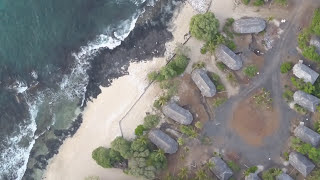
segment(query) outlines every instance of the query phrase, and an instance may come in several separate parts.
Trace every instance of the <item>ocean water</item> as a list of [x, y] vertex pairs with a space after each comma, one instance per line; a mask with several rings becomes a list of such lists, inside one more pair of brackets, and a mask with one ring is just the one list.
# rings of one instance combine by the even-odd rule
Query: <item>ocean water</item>
[[[22, 179], [27, 169], [32, 171], [32, 179], [40, 179], [42, 166], [37, 163], [51, 150], [52, 142], [61, 142], [56, 136], [55, 132], [69, 128], [80, 112], [89, 78], [86, 72], [90, 67], [90, 63], [101, 50], [107, 48], [112, 49], [120, 45], [133, 29], [138, 18], [144, 11], [144, 6], [153, 6], [154, 0], [50, 0], [43, 1], [37, 0], [1, 0], [0, 5], [0, 140], [0, 179]], [[31, 153], [34, 158], [29, 158]]]

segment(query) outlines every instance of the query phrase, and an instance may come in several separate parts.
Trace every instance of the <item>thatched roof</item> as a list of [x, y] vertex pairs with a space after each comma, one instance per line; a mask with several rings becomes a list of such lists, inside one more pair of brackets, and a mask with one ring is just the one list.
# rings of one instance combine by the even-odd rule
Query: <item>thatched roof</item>
[[208, 9], [211, 3], [211, 0], [187, 0], [190, 5], [191, 5], [193, 9], [200, 13], [204, 13], [207, 12]]
[[200, 90], [202, 95], [208, 97], [213, 97], [216, 93], [216, 88], [215, 86], [208, 76], [205, 70], [201, 69], [197, 69], [192, 72], [192, 79], [197, 86]]
[[249, 175], [245, 177], [245, 180], [260, 180], [260, 179], [257, 174], [251, 173]]
[[296, 169], [305, 177], [313, 170], [315, 166], [311, 161], [301, 154], [297, 152], [291, 152], [289, 156], [289, 161], [292, 166]]
[[293, 180], [293, 178], [291, 178], [288, 174], [284, 173], [281, 174], [276, 177], [276, 180]]
[[237, 70], [241, 69], [242, 65], [242, 61], [241, 57], [235, 54], [234, 52], [224, 45], [220, 45], [216, 48], [215, 53], [217, 60], [221, 61], [228, 67], [233, 70]]
[[296, 103], [301, 106], [307, 109], [312, 112], [315, 112], [316, 110], [317, 105], [320, 103], [320, 100], [316, 97], [312, 95], [311, 95], [299, 90], [300, 91], [296, 91], [293, 96], [295, 103]]
[[169, 136], [160, 130], [156, 129], [157, 130], [151, 130], [149, 133], [148, 137], [152, 143], [153, 143], [159, 148], [165, 151], [165, 153], [173, 154], [177, 152], [178, 148], [178, 143], [173, 139]]
[[319, 74], [310, 68], [308, 66], [304, 65], [302, 60], [298, 60], [300, 61], [298, 63], [294, 65], [293, 70], [293, 74], [297, 77], [304, 80], [304, 82], [309, 82], [313, 84], [317, 79], [319, 75]]
[[310, 45], [312, 45], [316, 47], [316, 50], [319, 55], [320, 53], [320, 38], [316, 36], [312, 36], [310, 40]]
[[236, 20], [233, 24], [233, 30], [237, 33], [243, 34], [258, 33], [262, 31], [266, 28], [266, 22], [264, 19], [255, 17], [251, 17], [249, 18], [244, 18]]
[[226, 163], [219, 157], [212, 157], [209, 161], [213, 163], [214, 164], [213, 168], [209, 169], [219, 178], [217, 179], [224, 180], [228, 180], [233, 174], [232, 170], [228, 167]]
[[193, 117], [191, 113], [187, 110], [181, 107], [175, 103], [171, 102], [173, 103], [168, 103], [167, 105], [162, 108], [164, 114], [168, 117], [181, 124], [188, 125], [192, 123], [193, 119]]
[[294, 131], [295, 136], [302, 140], [303, 141], [312, 145], [316, 147], [317, 146], [319, 145], [320, 141], [320, 135], [314, 131], [307, 127], [303, 125], [299, 125]]

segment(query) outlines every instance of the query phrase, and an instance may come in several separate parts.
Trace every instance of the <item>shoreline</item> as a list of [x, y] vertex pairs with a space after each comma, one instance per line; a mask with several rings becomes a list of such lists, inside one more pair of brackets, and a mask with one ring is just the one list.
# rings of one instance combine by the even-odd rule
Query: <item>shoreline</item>
[[162, 67], [165, 63], [171, 53], [172, 55], [176, 42], [183, 43], [184, 36], [189, 30], [185, 27], [189, 25], [189, 21], [183, 20], [183, 14], [191, 17], [195, 12], [190, 5], [184, 3], [181, 7], [177, 7], [174, 12], [174, 16], [169, 24], [169, 28], [174, 37], [172, 41], [166, 43], [166, 56], [157, 58], [139, 63], [131, 62], [128, 68], [128, 74], [112, 81], [112, 85], [105, 88], [101, 86], [101, 92], [96, 99], [87, 102], [87, 106], [83, 110], [83, 122], [78, 130], [73, 137], [67, 138], [63, 143], [59, 149], [59, 153], [50, 160], [43, 177], [45, 179], [60, 179], [67, 176], [70, 179], [83, 179], [88, 176], [98, 176], [102, 179], [114, 178], [119, 179], [133, 179], [133, 177], [125, 175], [121, 170], [107, 169], [99, 167], [91, 157], [91, 152], [96, 148], [100, 146], [104, 146], [108, 147], [114, 138], [121, 135], [119, 122], [137, 100], [141, 96], [141, 98], [128, 114], [125, 117], [122, 122], [123, 136], [130, 139], [134, 137], [134, 130], [137, 125], [142, 123], [145, 112], [152, 111], [152, 104], [154, 100], [160, 93], [160, 88], [152, 83], [143, 96], [141, 95], [149, 84], [147, 78], [147, 73]]

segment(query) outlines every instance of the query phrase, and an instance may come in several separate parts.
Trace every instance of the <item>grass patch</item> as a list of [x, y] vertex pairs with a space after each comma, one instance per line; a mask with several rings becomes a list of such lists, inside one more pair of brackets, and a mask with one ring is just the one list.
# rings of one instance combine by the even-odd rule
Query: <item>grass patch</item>
[[232, 161], [228, 161], [227, 164], [228, 165], [230, 169], [232, 169], [233, 172], [239, 172], [241, 168], [240, 167], [239, 165]]
[[220, 106], [226, 102], [227, 100], [227, 98], [225, 97], [219, 97], [213, 100], [213, 107], [216, 108]]
[[255, 0], [253, 3], [254, 6], [263, 6], [264, 4], [264, 0]]
[[248, 5], [250, 2], [250, 0], [242, 0], [243, 4]]
[[257, 105], [263, 106], [269, 108], [271, 108], [272, 102], [272, 98], [270, 96], [270, 92], [268, 91], [264, 88], [262, 88], [260, 92], [253, 96], [254, 100]]
[[228, 81], [232, 83], [233, 84], [237, 83], [236, 82], [236, 78], [235, 75], [231, 72], [230, 71], [227, 75], [227, 77], [226, 77]]
[[258, 169], [258, 167], [256, 166], [255, 166], [248, 168], [244, 173], [245, 176], [247, 176], [252, 173], [255, 173]]
[[222, 71], [224, 71], [228, 68], [227, 67], [223, 62], [220, 61], [216, 63], [217, 68]]
[[254, 65], [250, 65], [246, 67], [245, 67], [243, 71], [243, 72], [247, 77], [252, 78], [255, 76], [256, 76], [257, 72], [258, 72], [258, 68]]
[[282, 74], [287, 73], [290, 71], [291, 71], [291, 70], [293, 66], [291, 62], [283, 62], [280, 67], [280, 71]]
[[288, 89], [287, 89], [283, 92], [282, 97], [288, 102], [293, 100], [293, 96], [294, 92]]
[[217, 91], [220, 92], [225, 90], [225, 88], [221, 81], [220, 76], [214, 73], [211, 73], [211, 78], [213, 82], [216, 87]]

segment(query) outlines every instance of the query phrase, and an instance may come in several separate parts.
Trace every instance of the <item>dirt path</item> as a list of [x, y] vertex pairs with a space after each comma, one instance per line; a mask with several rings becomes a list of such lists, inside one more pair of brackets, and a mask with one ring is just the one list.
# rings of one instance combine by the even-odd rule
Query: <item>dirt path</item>
[[[280, 158], [279, 158], [284, 145], [290, 135], [289, 126], [290, 128], [290, 120], [296, 115], [281, 98], [282, 88], [280, 82], [280, 74], [279, 69], [281, 61], [287, 57], [289, 52], [297, 46], [296, 39], [298, 31], [299, 18], [303, 17], [303, 16], [306, 11], [310, 11], [310, 7], [316, 7], [315, 3], [320, 4], [320, 2], [310, 1], [305, 1], [302, 3], [295, 0], [295, 6], [290, 10], [287, 21], [282, 28], [284, 32], [271, 50], [265, 53], [265, 57], [264, 66], [259, 75], [248, 85], [240, 88], [239, 94], [233, 97], [220, 108], [216, 110], [214, 120], [208, 122], [205, 126], [204, 133], [213, 137], [214, 146], [218, 147], [223, 152], [235, 152], [241, 156], [241, 161], [247, 165], [256, 165], [261, 164], [267, 166], [275, 163], [279, 163]], [[229, 122], [240, 117], [233, 117], [242, 115], [236, 112], [238, 108], [246, 108], [246, 105], [242, 103], [260, 87], [263, 87], [270, 91], [273, 99], [273, 107], [278, 110], [277, 114], [279, 123], [277, 128], [274, 132], [269, 129], [260, 129], [251, 122], [257, 123], [258, 115], [256, 118], [248, 109], [247, 114], [251, 114], [253, 119], [246, 119], [241, 125], [241, 122], [237, 121], [237, 128], [231, 127]], [[239, 135], [239, 131], [251, 130], [257, 134], [251, 134], [252, 137], [244, 137]], [[253, 143], [248, 143], [248, 138], [251, 139]], [[258, 137], [263, 133], [263, 139]]]

